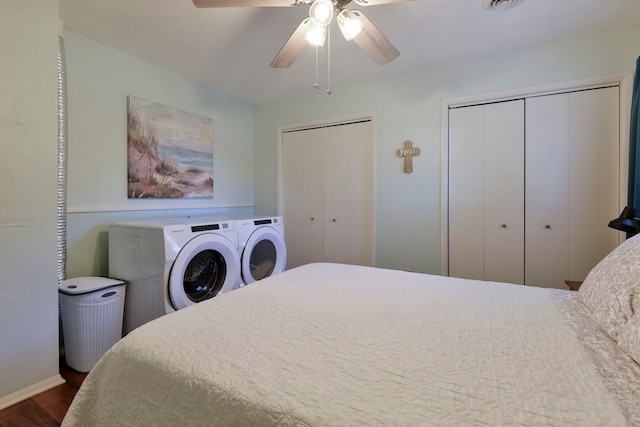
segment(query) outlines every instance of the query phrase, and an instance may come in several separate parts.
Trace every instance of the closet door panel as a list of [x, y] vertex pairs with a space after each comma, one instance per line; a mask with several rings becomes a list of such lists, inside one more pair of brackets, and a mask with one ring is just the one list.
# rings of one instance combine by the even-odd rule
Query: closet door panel
[[285, 240], [288, 250], [287, 269], [314, 261], [322, 260], [323, 252], [323, 166], [322, 155], [322, 134], [311, 131], [297, 131], [283, 134], [283, 174], [284, 212]]
[[570, 158], [569, 147], [570, 127], [569, 123], [570, 101], [570, 94], [559, 94], [526, 99], [526, 154], [525, 159], [526, 181], [525, 275], [525, 284], [544, 287], [566, 288], [564, 281], [569, 279], [568, 265], [569, 251], [569, 188]]
[[303, 264], [322, 260], [324, 251], [324, 212], [323, 201], [324, 189], [323, 182], [324, 172], [323, 167], [324, 149], [323, 145], [324, 139], [324, 131], [304, 131], [303, 150], [303, 175], [304, 201], [302, 208], [304, 220], [303, 249]]
[[302, 135], [299, 133], [283, 133], [282, 155], [283, 175], [283, 192], [286, 196], [283, 201], [284, 216], [288, 219], [284, 222], [286, 246], [288, 250], [287, 263], [286, 269], [289, 269], [303, 264], [304, 255], [303, 250], [304, 220], [304, 216], [296, 214], [304, 203], [303, 152]]
[[449, 253], [449, 276], [483, 280], [485, 261], [484, 255], [485, 241], [485, 185], [484, 181], [485, 171], [485, 106], [474, 106], [449, 110], [449, 204], [448, 208], [449, 216], [448, 245]]
[[524, 278], [524, 111], [524, 100], [517, 100], [485, 105], [485, 151], [484, 156], [485, 172], [485, 280], [524, 284]]
[[346, 218], [348, 234], [346, 262], [350, 264], [370, 266], [375, 266], [375, 246], [374, 237], [375, 233], [374, 210], [374, 192], [375, 186], [374, 165], [373, 128], [371, 121], [345, 126], [347, 146], [343, 153], [348, 160], [346, 184], [347, 200], [347, 213]]
[[619, 215], [619, 96], [617, 87], [612, 87], [580, 92], [571, 93], [570, 140], [571, 153], [570, 178], [571, 191], [570, 202], [570, 215], [569, 280], [583, 280], [591, 269], [609, 252], [618, 245], [618, 232], [607, 227], [608, 222]]
[[328, 262], [346, 262], [348, 238], [348, 217], [351, 213], [347, 211], [348, 195], [347, 191], [349, 158], [346, 152], [350, 143], [346, 137], [346, 126], [338, 126], [323, 129], [325, 135], [324, 140], [324, 150], [320, 158], [324, 158], [324, 226], [325, 232], [324, 237], [325, 241], [323, 259]]

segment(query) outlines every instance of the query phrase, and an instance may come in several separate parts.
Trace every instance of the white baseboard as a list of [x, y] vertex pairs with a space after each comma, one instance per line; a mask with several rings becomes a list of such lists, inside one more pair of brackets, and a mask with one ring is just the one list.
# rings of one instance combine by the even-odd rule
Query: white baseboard
[[0, 410], [4, 409], [29, 398], [57, 386], [65, 383], [65, 381], [59, 374], [44, 380], [26, 388], [13, 393], [7, 396], [0, 398]]

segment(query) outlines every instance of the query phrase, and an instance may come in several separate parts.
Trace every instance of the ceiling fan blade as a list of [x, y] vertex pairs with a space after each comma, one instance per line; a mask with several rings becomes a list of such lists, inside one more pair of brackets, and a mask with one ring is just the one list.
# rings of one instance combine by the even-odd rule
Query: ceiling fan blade
[[397, 2], [414, 1], [412, 0], [353, 0], [354, 2], [355, 3], [361, 6], [370, 6], [382, 4], [397, 3]]
[[363, 23], [363, 29], [358, 35], [353, 38], [357, 45], [362, 49], [380, 66], [389, 63], [401, 54], [393, 45], [367, 17], [361, 11], [355, 10], [354, 11]]
[[305, 37], [307, 31], [310, 23], [310, 19], [306, 17], [300, 24], [280, 50], [269, 66], [275, 68], [287, 68], [291, 66], [307, 45], [308, 43]]
[[193, 0], [194, 5], [199, 8], [210, 8], [233, 7], [285, 7], [298, 5], [297, 4], [296, 0]]

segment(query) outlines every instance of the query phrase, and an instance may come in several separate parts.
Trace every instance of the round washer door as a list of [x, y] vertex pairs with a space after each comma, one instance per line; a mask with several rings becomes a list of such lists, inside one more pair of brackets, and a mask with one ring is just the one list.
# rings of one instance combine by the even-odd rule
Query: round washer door
[[241, 271], [244, 284], [247, 285], [261, 279], [281, 272], [285, 270], [287, 254], [284, 240], [281, 234], [272, 227], [264, 226], [256, 229], [248, 239], [243, 251], [241, 262]]
[[211, 233], [205, 233], [195, 237], [186, 244], [178, 254], [171, 269], [168, 286], [169, 299], [176, 310], [178, 310], [216, 296], [221, 292], [231, 291], [236, 286], [240, 272], [240, 262], [237, 250], [229, 240], [223, 236]]

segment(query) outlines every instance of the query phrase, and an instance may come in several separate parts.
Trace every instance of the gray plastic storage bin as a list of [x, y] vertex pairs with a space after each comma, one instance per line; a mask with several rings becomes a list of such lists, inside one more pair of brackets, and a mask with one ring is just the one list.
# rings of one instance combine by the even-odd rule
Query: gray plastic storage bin
[[59, 295], [61, 307], [63, 335], [66, 361], [67, 365], [79, 372], [89, 372], [104, 353], [114, 345], [122, 336], [122, 328], [126, 282], [119, 280], [100, 277], [77, 277], [62, 282], [59, 286]]

